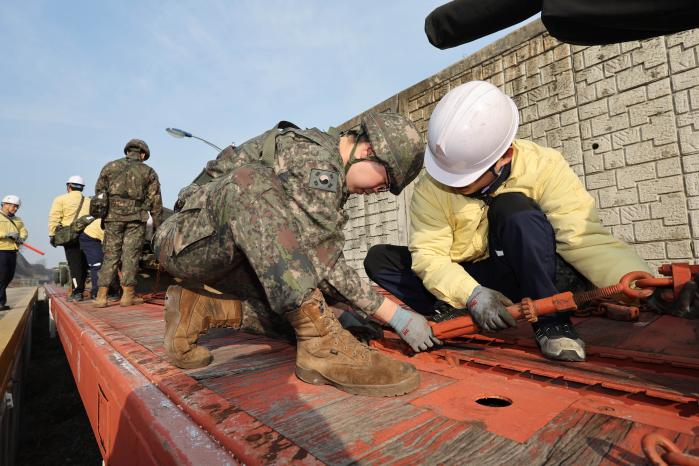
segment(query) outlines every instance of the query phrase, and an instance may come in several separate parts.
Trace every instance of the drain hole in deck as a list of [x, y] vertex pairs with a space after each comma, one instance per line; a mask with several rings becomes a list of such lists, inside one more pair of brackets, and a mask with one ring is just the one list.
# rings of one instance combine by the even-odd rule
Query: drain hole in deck
[[510, 406], [513, 401], [505, 397], [497, 396], [486, 396], [488, 397], [483, 397], [476, 400], [476, 404], [477, 403], [484, 406], [497, 408]]

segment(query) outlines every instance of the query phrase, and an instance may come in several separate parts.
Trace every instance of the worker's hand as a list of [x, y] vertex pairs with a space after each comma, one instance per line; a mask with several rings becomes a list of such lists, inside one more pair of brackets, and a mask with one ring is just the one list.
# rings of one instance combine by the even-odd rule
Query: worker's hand
[[55, 237], [53, 236], [49, 236], [49, 242], [51, 246], [55, 248], [56, 246], [55, 241]]
[[15, 231], [11, 231], [6, 234], [6, 238], [11, 239], [16, 242], [17, 241], [19, 237], [19, 233]]
[[423, 351], [433, 347], [435, 344], [440, 345], [443, 343], [433, 335], [432, 330], [424, 316], [417, 313], [398, 307], [393, 316], [388, 323], [398, 334], [404, 341], [408, 343], [415, 352]]
[[355, 312], [347, 309], [341, 309], [335, 310], [335, 306], [331, 306], [338, 317], [338, 319], [343, 328], [347, 330], [363, 343], [367, 343], [371, 340], [375, 340], [383, 338], [383, 331], [381, 325], [375, 322], [365, 318], [359, 315]]
[[699, 318], [699, 274], [695, 274], [692, 280], [689, 280], [683, 287], [677, 299], [673, 301], [666, 301], [660, 296], [664, 288], [657, 288], [651, 296], [642, 303], [653, 311], [660, 314], [665, 314], [692, 319]]
[[467, 302], [467, 306], [470, 313], [477, 326], [483, 330], [489, 332], [493, 332], [511, 327], [515, 327], [517, 323], [513, 316], [506, 310], [506, 306], [513, 305], [512, 301], [498, 291], [478, 285], [473, 291]]

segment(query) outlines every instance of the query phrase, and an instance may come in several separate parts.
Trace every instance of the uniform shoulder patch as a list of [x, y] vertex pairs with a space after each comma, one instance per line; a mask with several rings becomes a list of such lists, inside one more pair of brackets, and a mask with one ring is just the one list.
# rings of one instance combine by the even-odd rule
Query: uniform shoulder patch
[[339, 181], [338, 172], [318, 169], [312, 169], [310, 173], [309, 183], [309, 187], [332, 192], [337, 192]]

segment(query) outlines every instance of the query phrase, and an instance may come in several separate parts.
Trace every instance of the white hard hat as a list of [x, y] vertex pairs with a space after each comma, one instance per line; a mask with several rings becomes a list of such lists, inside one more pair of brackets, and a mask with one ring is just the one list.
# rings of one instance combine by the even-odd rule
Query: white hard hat
[[66, 183], [69, 184], [73, 184], [85, 186], [85, 183], [83, 177], [78, 175], [73, 175], [68, 179]]
[[1, 203], [5, 204], [5, 203], [17, 205], [18, 207], [21, 206], [21, 199], [17, 196], [12, 194], [4, 196]]
[[519, 123], [519, 114], [514, 101], [492, 84], [482, 81], [471, 81], [449, 91], [437, 104], [430, 118], [428, 126], [428, 143], [425, 154], [425, 167], [428, 173], [439, 182], [454, 187], [462, 187], [470, 184], [476, 180], [494, 164], [507, 151], [515, 137]]

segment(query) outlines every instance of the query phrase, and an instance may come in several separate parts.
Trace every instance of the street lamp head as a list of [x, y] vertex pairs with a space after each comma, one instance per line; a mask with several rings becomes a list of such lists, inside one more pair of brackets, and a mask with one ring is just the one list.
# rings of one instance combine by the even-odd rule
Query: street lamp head
[[192, 134], [183, 130], [175, 128], [166, 128], [166, 132], [172, 136], [176, 138], [192, 137]]

